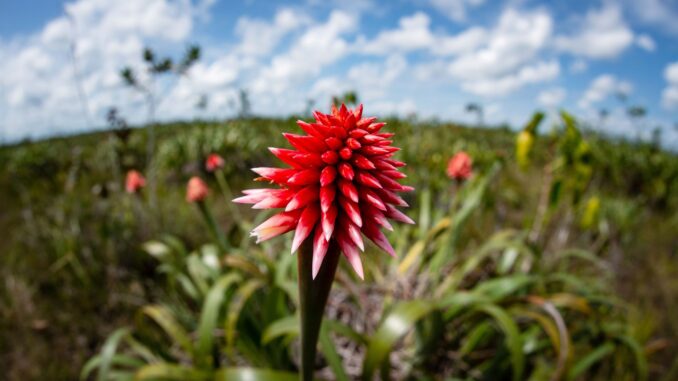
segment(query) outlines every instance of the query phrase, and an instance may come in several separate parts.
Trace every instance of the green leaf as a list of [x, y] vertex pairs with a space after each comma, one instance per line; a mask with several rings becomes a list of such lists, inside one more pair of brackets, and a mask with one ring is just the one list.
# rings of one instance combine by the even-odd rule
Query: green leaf
[[329, 334], [327, 325], [324, 324], [321, 329], [319, 336], [319, 342], [321, 350], [323, 354], [334, 374], [337, 381], [348, 381], [350, 380], [343, 367], [342, 361], [338, 354]]
[[166, 258], [171, 254], [171, 250], [169, 246], [163, 242], [157, 241], [148, 241], [142, 245], [142, 249], [147, 253], [157, 259], [162, 261]]
[[279, 337], [291, 335], [292, 336], [298, 336], [300, 332], [300, 324], [298, 315], [294, 315], [280, 319], [274, 322], [267, 326], [262, 335], [262, 344], [267, 344]]
[[648, 373], [648, 369], [647, 360], [644, 353], [643, 349], [635, 339], [628, 335], [625, 334], [621, 335], [617, 335], [615, 338], [620, 341], [627, 346], [630, 350], [634, 358], [638, 375], [638, 380], [642, 381], [647, 380]]
[[481, 202], [484, 197], [490, 182], [499, 171], [501, 167], [497, 161], [491, 168], [487, 174], [476, 179], [472, 186], [464, 196], [461, 206], [451, 217], [453, 222], [449, 225], [449, 230], [436, 253], [431, 260], [429, 265], [429, 269], [432, 274], [439, 274], [442, 267], [453, 253], [459, 236], [467, 221], [474, 211], [479, 207]]
[[193, 282], [197, 287], [201, 295], [205, 295], [209, 291], [210, 270], [204, 263], [198, 253], [194, 252], [186, 259], [186, 263], [189, 274]]
[[371, 381], [377, 368], [381, 368], [388, 367], [388, 361], [389, 355], [394, 345], [409, 331], [413, 328], [416, 322], [435, 309], [436, 305], [430, 302], [421, 300], [414, 300], [397, 303], [380, 325], [375, 333], [369, 340], [367, 350], [363, 364], [363, 368], [362, 381]]
[[170, 339], [172, 339], [173, 343], [179, 345], [188, 354], [194, 353], [193, 349], [193, 345], [189, 335], [181, 325], [176, 320], [169, 309], [167, 307], [159, 305], [150, 305], [142, 308], [141, 313], [148, 316], [158, 324], [165, 332]]
[[523, 130], [528, 132], [532, 134], [536, 134], [538, 127], [542, 121], [545, 115], [543, 112], [535, 112], [528, 123], [525, 126]]
[[163, 363], [157, 363], [148, 365], [140, 369], [136, 372], [134, 380], [137, 381], [184, 381], [188, 380], [195, 381], [207, 381], [211, 378], [209, 373], [192, 368], [175, 364]]
[[608, 342], [603, 345], [590, 352], [576, 363], [570, 370], [567, 375], [567, 379], [568, 381], [577, 379], [581, 375], [585, 372], [593, 365], [600, 361], [614, 352], [615, 348], [614, 344]]
[[512, 295], [516, 293], [521, 289], [534, 282], [538, 279], [534, 276], [523, 274], [515, 274], [513, 275], [488, 280], [481, 283], [472, 290], [472, 292], [486, 296], [493, 301], [500, 299], [508, 295]]
[[88, 363], [94, 362], [98, 363], [99, 370], [97, 376], [97, 381], [108, 381], [110, 368], [113, 362], [120, 340], [130, 332], [128, 328], [119, 328], [110, 335], [105, 342], [102, 348], [100, 355], [96, 358], [91, 359], [84, 367], [81, 374], [81, 379], [86, 379], [90, 371], [94, 367]]
[[212, 288], [207, 295], [202, 311], [198, 328], [198, 342], [195, 357], [195, 361], [204, 365], [212, 366], [211, 362], [212, 358], [211, 353], [213, 346], [215, 328], [217, 327], [217, 320], [223, 305], [224, 296], [229, 287], [241, 279], [238, 274], [232, 273], [223, 276], [219, 280]]
[[493, 317], [506, 337], [506, 346], [509, 351], [511, 360], [511, 364], [513, 371], [513, 375], [512, 379], [515, 381], [519, 381], [523, 380], [523, 376], [525, 364], [525, 358], [523, 352], [523, 342], [517, 325], [506, 311], [495, 305], [488, 305], [479, 306], [479, 310], [484, 312]]
[[[144, 362], [136, 358], [120, 354], [116, 354], [110, 358], [109, 365], [111, 366], [120, 366], [134, 369], [143, 366]], [[97, 355], [88, 360], [81, 370], [80, 379], [85, 381], [94, 370], [101, 367], [102, 363], [102, 355]], [[107, 379], [111, 379], [113, 371], [109, 370], [107, 373]]]
[[217, 372], [214, 378], [214, 381], [298, 381], [299, 377], [297, 374], [286, 372], [265, 369], [247, 368], [226, 368]]
[[325, 319], [323, 323], [327, 325], [329, 330], [346, 337], [352, 340], [356, 343], [361, 344], [367, 344], [368, 340], [365, 336], [357, 332], [349, 326], [338, 321], [329, 319]]
[[240, 313], [251, 296], [259, 289], [267, 285], [261, 279], [250, 279], [236, 291], [229, 307], [226, 320], [225, 331], [227, 346], [227, 352], [232, 354], [235, 343], [235, 328], [240, 316]]
[[420, 234], [420, 239], [423, 239], [429, 229], [431, 222], [431, 194], [430, 189], [426, 188], [420, 191], [420, 213], [418, 222]]

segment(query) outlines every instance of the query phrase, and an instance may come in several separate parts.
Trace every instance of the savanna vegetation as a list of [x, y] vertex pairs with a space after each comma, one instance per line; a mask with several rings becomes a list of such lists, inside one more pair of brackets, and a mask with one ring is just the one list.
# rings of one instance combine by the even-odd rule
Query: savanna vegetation
[[[554, 125], [547, 125], [538, 113], [517, 133], [507, 128], [473, 128], [443, 123], [390, 119], [386, 128], [402, 149], [395, 158], [406, 162], [404, 183], [417, 189], [404, 195], [416, 225], [398, 225], [388, 235], [398, 256], [393, 259], [369, 243], [363, 256], [366, 280], [361, 281], [342, 258], [320, 333], [315, 375], [322, 380], [678, 380], [678, 157], [651, 144], [616, 141], [595, 135], [565, 112]], [[289, 255], [290, 238], [280, 238], [257, 245], [247, 233], [267, 216], [230, 202], [236, 191], [252, 187], [250, 167], [279, 166], [266, 147], [286, 147], [280, 132], [298, 130], [293, 120], [245, 118], [227, 121], [200, 121], [159, 125], [152, 129], [129, 129], [122, 123], [110, 131], [0, 147], [0, 282], [0, 379], [20, 380], [295, 380], [300, 361], [296, 257]], [[204, 211], [185, 200], [186, 181], [194, 175], [206, 179], [211, 191], [204, 205], [215, 218], [214, 226]], [[446, 174], [448, 159], [463, 150], [473, 159], [473, 175], [467, 180], [451, 180]], [[133, 168], [145, 173], [149, 185], [137, 194], [125, 193], [125, 173]], [[226, 165], [217, 172], [207, 172], [203, 162], [211, 152], [223, 156]], [[149, 156], [149, 131], [156, 146]]]

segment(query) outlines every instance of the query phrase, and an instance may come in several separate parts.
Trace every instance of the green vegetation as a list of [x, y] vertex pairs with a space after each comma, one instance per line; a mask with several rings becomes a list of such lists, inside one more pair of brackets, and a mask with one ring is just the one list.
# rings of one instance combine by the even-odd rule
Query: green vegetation
[[[407, 195], [414, 226], [397, 226], [390, 237], [399, 256], [396, 260], [368, 245], [364, 254], [366, 281], [358, 280], [342, 258], [319, 341], [318, 378], [330, 380], [374, 379], [417, 380], [675, 380], [678, 376], [678, 266], [675, 255], [678, 244], [678, 158], [651, 145], [612, 142], [581, 130], [574, 118], [563, 113], [561, 123], [551, 129], [536, 115], [519, 134], [503, 129], [484, 129], [389, 119], [388, 131], [397, 133], [398, 158], [408, 163], [405, 183], [418, 189]], [[222, 193], [218, 177], [206, 172], [201, 163], [213, 151], [227, 159], [223, 173], [232, 191], [251, 187], [249, 168], [275, 164], [265, 147], [286, 146], [280, 132], [297, 129], [292, 120], [247, 119], [224, 122], [196, 122], [157, 126], [152, 170], [157, 180], [157, 201], [151, 204], [149, 194], [131, 195], [124, 192], [124, 175], [128, 169], [144, 170], [147, 163], [147, 129], [120, 130], [0, 148], [0, 226], [4, 239], [0, 240], [0, 367], [9, 380], [240, 380], [296, 380], [299, 353], [295, 258], [289, 255], [289, 238], [256, 245], [247, 233], [262, 217], [241, 206], [234, 210]], [[222, 251], [197, 207], [184, 201], [186, 179], [196, 174], [208, 180], [212, 191], [207, 203], [226, 237], [228, 250]], [[474, 177], [465, 183], [454, 182], [444, 175], [448, 158], [463, 149], [474, 159]]]

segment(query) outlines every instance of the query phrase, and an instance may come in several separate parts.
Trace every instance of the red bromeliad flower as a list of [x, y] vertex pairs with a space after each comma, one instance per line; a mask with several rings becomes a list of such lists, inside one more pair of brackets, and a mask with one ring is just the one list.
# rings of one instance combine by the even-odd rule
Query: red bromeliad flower
[[142, 174], [135, 170], [129, 170], [126, 176], [125, 188], [127, 193], [133, 194], [138, 192], [144, 187], [146, 183], [145, 179]]
[[472, 173], [472, 159], [465, 151], [461, 151], [457, 153], [449, 160], [447, 168], [447, 174], [451, 179], [458, 180], [465, 180], [471, 177]]
[[395, 206], [409, 206], [396, 192], [412, 191], [412, 187], [400, 185], [397, 180], [407, 177], [397, 170], [406, 164], [391, 158], [399, 148], [391, 146], [393, 133], [378, 132], [386, 124], [377, 122], [375, 117], [362, 118], [363, 105], [349, 111], [343, 104], [338, 111], [334, 106], [330, 115], [314, 112], [315, 123], [296, 122], [308, 135], [282, 134], [296, 150], [269, 148], [271, 152], [291, 168], [254, 168], [253, 171], [261, 176], [258, 180], [277, 184], [279, 188], [252, 189], [244, 191], [244, 195], [233, 202], [254, 204], [253, 209], [284, 208], [284, 211], [273, 216], [254, 229], [252, 235], [257, 237], [257, 243], [294, 230], [292, 249], [293, 254], [307, 238], [313, 239], [312, 275], [315, 279], [332, 240], [337, 244], [358, 275], [363, 278], [363, 271], [358, 249], [364, 250], [363, 235], [370, 239], [380, 248], [395, 257], [395, 251], [379, 228], [393, 229], [387, 219], [408, 223], [415, 223]]
[[204, 200], [207, 196], [209, 192], [208, 186], [200, 177], [194, 176], [189, 181], [187, 184], [186, 200], [191, 203], [196, 202], [200, 202]]
[[210, 154], [207, 158], [205, 162], [205, 166], [208, 172], [213, 172], [220, 169], [224, 167], [225, 163], [224, 159], [219, 155], [217, 154]]

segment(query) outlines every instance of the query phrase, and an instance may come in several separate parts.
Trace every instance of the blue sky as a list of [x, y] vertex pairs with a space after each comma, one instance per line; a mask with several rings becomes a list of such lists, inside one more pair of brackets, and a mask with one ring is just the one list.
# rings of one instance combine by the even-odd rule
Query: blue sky
[[[143, 98], [123, 86], [117, 72], [127, 64], [141, 70], [140, 50], [148, 45], [163, 55], [179, 55], [190, 42], [202, 45], [205, 57], [182, 78], [162, 80], [154, 85], [162, 100], [158, 109], [159, 120], [233, 116], [239, 88], [248, 90], [254, 112], [264, 115], [285, 115], [303, 110], [308, 99], [314, 99], [318, 108], [326, 108], [332, 95], [356, 89], [368, 112], [380, 115], [397, 114], [471, 122], [475, 119], [463, 110], [470, 100], [484, 105], [487, 122], [521, 124], [536, 108], [551, 112], [564, 107], [601, 129], [612, 134], [649, 136], [652, 128], [663, 125], [665, 144], [678, 145], [678, 34], [678, 2], [674, 0], [568, 1], [551, 2], [519, 0], [347, 0], [247, 1], [225, 0], [48, 0], [24, 1], [2, 0], [0, 8], [0, 139], [9, 140], [83, 131], [104, 126], [106, 109], [114, 105], [133, 123], [145, 122]], [[627, 119], [625, 108], [638, 104], [649, 110], [646, 119], [636, 126]], [[203, 93], [210, 97], [206, 111], [194, 106]], [[598, 111], [606, 109], [610, 115], [601, 123]], [[625, 102], [615, 95], [626, 94]]]

